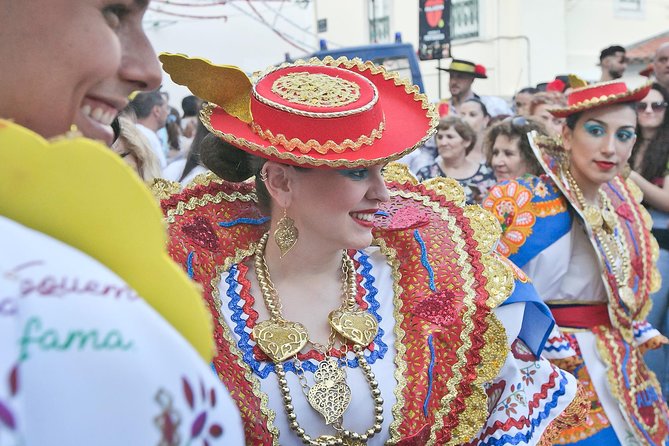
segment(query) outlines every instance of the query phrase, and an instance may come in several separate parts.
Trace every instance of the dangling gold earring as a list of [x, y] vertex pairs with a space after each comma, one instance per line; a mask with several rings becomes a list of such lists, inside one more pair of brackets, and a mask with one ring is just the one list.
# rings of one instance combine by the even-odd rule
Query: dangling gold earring
[[277, 228], [274, 233], [274, 239], [281, 252], [280, 258], [283, 258], [296, 244], [299, 234], [298, 230], [294, 224], [294, 222], [291, 218], [287, 216], [287, 211], [284, 207], [283, 216], [277, 223]]

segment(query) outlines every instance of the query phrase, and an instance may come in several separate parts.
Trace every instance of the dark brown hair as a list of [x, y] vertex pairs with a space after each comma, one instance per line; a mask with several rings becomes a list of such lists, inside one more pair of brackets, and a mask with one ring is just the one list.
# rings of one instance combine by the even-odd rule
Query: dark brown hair
[[[640, 173], [646, 180], [653, 181], [658, 178], [665, 176], [669, 159], [669, 110], [665, 109], [665, 113], [664, 118], [653, 139], [649, 142], [640, 164]], [[638, 148], [642, 142], [640, 126], [637, 123], [637, 135], [639, 135], [636, 141], [629, 161], [630, 165], [634, 165], [635, 158], [638, 154]], [[661, 94], [664, 102], [669, 102], [669, 92], [658, 83], [653, 83], [652, 88]]]
[[527, 135], [527, 132], [536, 131], [544, 135], [546, 134], [545, 126], [539, 122], [531, 118], [517, 117], [515, 118], [522, 118], [522, 123], [513, 122], [514, 118], [508, 118], [495, 124], [486, 131], [482, 147], [487, 163], [491, 165], [492, 157], [492, 150], [497, 137], [501, 135], [505, 136], [511, 140], [517, 137], [519, 150], [521, 156], [528, 168], [528, 173], [535, 175], [540, 175], [543, 171], [531, 148]]
[[[222, 140], [216, 136], [210, 133], [203, 138], [200, 144], [200, 159], [203, 165], [204, 165], [222, 179], [232, 182], [242, 182], [254, 176], [258, 177], [260, 171], [266, 160], [257, 156], [248, 153]], [[271, 211], [271, 198], [263, 182], [258, 179], [256, 182], [256, 192], [258, 199], [258, 203], [262, 211], [268, 213]]]

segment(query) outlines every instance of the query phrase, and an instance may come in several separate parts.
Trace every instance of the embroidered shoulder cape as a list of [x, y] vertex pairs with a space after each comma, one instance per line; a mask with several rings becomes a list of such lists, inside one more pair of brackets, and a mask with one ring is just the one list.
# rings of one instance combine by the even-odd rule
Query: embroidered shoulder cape
[[[387, 258], [396, 278], [394, 290], [396, 348], [395, 367], [396, 387], [389, 444], [463, 444], [479, 432], [489, 416], [486, 403], [488, 397], [483, 385], [497, 375], [509, 351], [504, 328], [491, 310], [512, 295], [516, 281], [515, 266], [493, 251], [501, 231], [493, 216], [478, 206], [464, 206], [464, 191], [454, 180], [439, 178], [420, 184], [400, 165], [387, 166], [385, 175], [391, 199], [383, 204], [373, 231], [375, 243]], [[234, 398], [239, 400], [248, 444], [276, 445], [278, 436], [257, 380], [245, 362], [220, 311], [222, 303], [217, 289], [221, 274], [252, 254], [263, 233], [267, 231], [268, 218], [257, 207], [253, 183], [230, 184], [210, 175], [198, 178], [194, 186], [174, 195], [170, 183], [157, 183], [153, 189], [158, 191], [169, 228], [171, 254], [204, 289], [204, 295], [214, 318], [218, 354], [214, 360], [214, 367]], [[577, 418], [572, 409], [553, 426], [552, 432]], [[532, 425], [519, 424], [531, 434]], [[543, 329], [550, 332], [552, 322]], [[574, 386], [567, 403], [573, 398]]]

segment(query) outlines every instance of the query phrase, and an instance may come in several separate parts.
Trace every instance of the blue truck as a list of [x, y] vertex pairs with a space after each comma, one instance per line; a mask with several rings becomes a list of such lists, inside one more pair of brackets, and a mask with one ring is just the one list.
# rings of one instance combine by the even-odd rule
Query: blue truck
[[312, 54], [312, 57], [322, 58], [329, 56], [336, 58], [344, 56], [350, 59], [356, 57], [365, 60], [369, 60], [376, 64], [382, 65], [389, 71], [398, 71], [402, 77], [408, 78], [424, 92], [424, 88], [416, 51], [410, 43], [399, 43], [377, 44], [331, 49], [322, 49]]

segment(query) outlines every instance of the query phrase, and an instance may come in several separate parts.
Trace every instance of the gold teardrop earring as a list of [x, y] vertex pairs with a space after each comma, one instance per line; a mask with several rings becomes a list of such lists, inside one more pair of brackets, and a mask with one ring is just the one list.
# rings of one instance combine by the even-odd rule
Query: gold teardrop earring
[[277, 228], [274, 232], [274, 239], [281, 252], [280, 258], [283, 258], [296, 244], [299, 234], [298, 230], [294, 224], [294, 220], [287, 216], [287, 211], [284, 207], [283, 212], [283, 216], [277, 223]]

